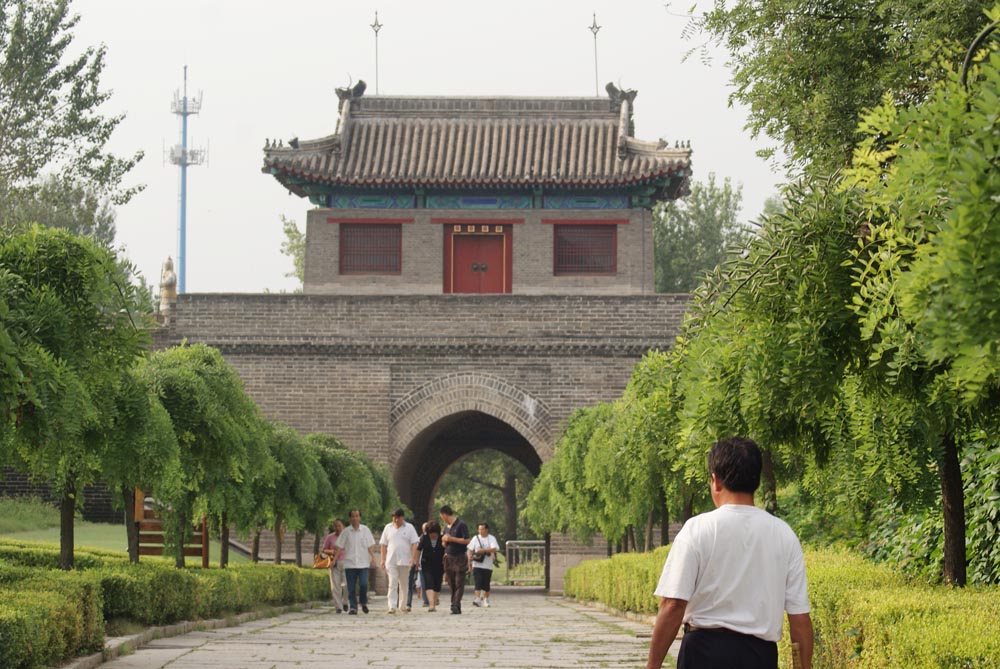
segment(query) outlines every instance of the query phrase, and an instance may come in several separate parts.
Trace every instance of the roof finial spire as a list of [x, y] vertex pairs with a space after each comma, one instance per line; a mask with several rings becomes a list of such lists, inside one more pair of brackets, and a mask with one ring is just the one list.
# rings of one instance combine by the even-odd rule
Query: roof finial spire
[[599, 96], [598, 73], [597, 39], [597, 35], [602, 26], [598, 25], [596, 19], [596, 11], [593, 15], [593, 22], [589, 29], [593, 34], [594, 38], [594, 54], [595, 76], [595, 97]]
[[370, 24], [375, 36], [375, 84], [376, 82], [375, 91], [376, 95], [379, 93], [379, 76], [378, 53], [378, 33], [384, 25], [379, 23], [377, 10], [375, 13], [375, 19], [372, 25]]

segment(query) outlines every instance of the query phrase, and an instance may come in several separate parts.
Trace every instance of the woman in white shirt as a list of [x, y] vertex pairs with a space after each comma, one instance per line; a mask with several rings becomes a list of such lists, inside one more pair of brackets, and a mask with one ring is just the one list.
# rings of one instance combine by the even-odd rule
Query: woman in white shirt
[[473, 602], [474, 606], [489, 607], [490, 585], [494, 563], [494, 556], [499, 549], [499, 545], [495, 537], [489, 533], [488, 523], [483, 522], [478, 525], [478, 533], [468, 544], [470, 560], [473, 567], [473, 573], [475, 588], [475, 598]]

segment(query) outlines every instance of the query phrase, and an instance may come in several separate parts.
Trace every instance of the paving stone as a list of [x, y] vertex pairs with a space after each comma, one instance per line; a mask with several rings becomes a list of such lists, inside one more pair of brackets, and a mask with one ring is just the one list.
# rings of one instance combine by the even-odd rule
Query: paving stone
[[414, 669], [437, 668], [455, 663], [458, 654], [461, 666], [500, 667], [507, 669], [562, 669], [589, 668], [618, 669], [643, 667], [648, 650], [650, 629], [648, 623], [625, 620], [605, 612], [533, 590], [496, 587], [490, 609], [463, 606], [462, 616], [450, 615], [446, 607], [433, 613], [419, 607], [408, 614], [388, 615], [378, 597], [369, 615], [337, 615], [329, 606], [258, 621], [238, 627], [199, 632], [155, 641], [131, 655], [103, 665], [110, 669], [264, 669], [350, 667]]

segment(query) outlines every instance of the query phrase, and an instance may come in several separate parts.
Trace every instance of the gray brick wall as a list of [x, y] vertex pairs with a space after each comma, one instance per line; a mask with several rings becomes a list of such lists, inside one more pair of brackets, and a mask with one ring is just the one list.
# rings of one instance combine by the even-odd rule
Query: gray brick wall
[[[625, 295], [653, 293], [653, 250], [651, 213], [645, 209], [616, 210], [424, 210], [315, 209], [308, 212], [307, 229], [305, 292], [311, 294], [420, 294], [437, 295], [443, 293], [444, 224], [431, 220], [444, 219], [491, 221], [517, 219], [525, 222], [513, 225], [513, 273], [512, 290], [514, 294], [590, 294]], [[627, 224], [617, 225], [618, 268], [616, 276], [554, 276], [553, 271], [554, 226], [542, 220], [591, 220], [598, 219], [629, 220]], [[402, 270], [400, 275], [340, 275], [339, 270], [339, 224], [327, 222], [331, 219], [404, 219], [414, 221], [402, 225]]]
[[[476, 448], [499, 448], [535, 471], [548, 458], [572, 410], [619, 397], [636, 362], [649, 350], [672, 345], [690, 298], [686, 295], [270, 295], [190, 294], [179, 296], [170, 324], [157, 332], [154, 341], [158, 348], [186, 341], [216, 346], [238, 371], [248, 391], [269, 418], [284, 421], [301, 432], [326, 432], [388, 465], [400, 494], [421, 521], [431, 509], [433, 489], [448, 466]], [[553, 583], [561, 583], [561, 571], [583, 555], [553, 553]]]

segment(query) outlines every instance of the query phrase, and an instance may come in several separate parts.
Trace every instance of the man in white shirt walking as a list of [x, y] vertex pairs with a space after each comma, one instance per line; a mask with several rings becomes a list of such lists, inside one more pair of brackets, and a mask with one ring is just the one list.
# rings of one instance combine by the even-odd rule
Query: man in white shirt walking
[[654, 628], [646, 669], [659, 669], [682, 623], [685, 631], [678, 658], [677, 669], [710, 669], [722, 666], [732, 669], [777, 669], [777, 643], [781, 638], [783, 614], [787, 612], [791, 639], [799, 644], [803, 669], [811, 669], [813, 635], [802, 551], [797, 537], [786, 523], [754, 505], [754, 493], [759, 485], [762, 459], [758, 445], [748, 438], [732, 437], [713, 444], [708, 459], [711, 493], [716, 510], [688, 519], [673, 542], [655, 592], [662, 599]]
[[405, 521], [403, 509], [397, 508], [392, 515], [392, 522], [386, 525], [380, 538], [381, 567], [386, 570], [388, 577], [388, 614], [395, 614], [397, 610], [408, 611], [405, 605], [411, 567], [417, 563], [417, 546], [420, 540], [412, 524]]
[[[350, 525], [341, 533], [336, 542], [336, 547], [344, 549], [344, 555], [343, 559], [347, 584], [350, 615], [357, 615], [358, 597], [364, 614], [369, 612], [368, 605], [368, 570], [374, 562], [374, 547], [375, 543], [371, 530], [360, 523], [360, 509], [352, 509], [350, 513]], [[358, 595], [355, 591], [356, 587], [361, 591]]]

